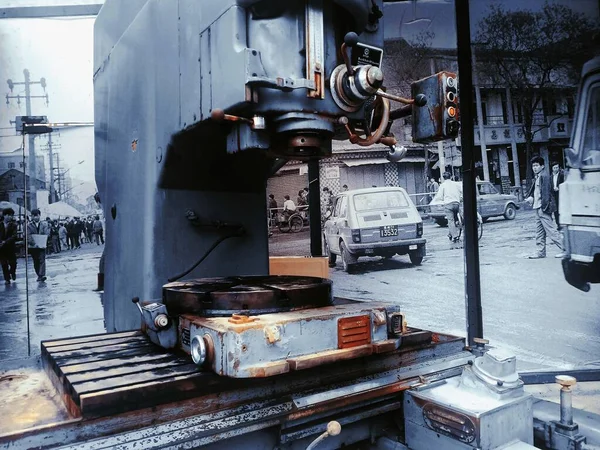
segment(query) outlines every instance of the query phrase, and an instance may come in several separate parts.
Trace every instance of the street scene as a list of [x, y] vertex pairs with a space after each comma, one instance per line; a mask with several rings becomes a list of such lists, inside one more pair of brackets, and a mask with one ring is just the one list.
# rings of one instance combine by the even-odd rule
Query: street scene
[[[600, 298], [593, 290], [590, 295], [577, 290], [564, 281], [559, 259], [551, 257], [559, 251], [549, 248], [549, 258], [532, 260], [527, 258], [535, 249], [535, 231], [534, 210], [522, 208], [514, 220], [492, 219], [485, 223], [480, 245], [481, 286], [485, 334], [492, 345], [507, 349], [517, 355], [520, 369], [543, 368], [569, 368], [600, 365]], [[335, 296], [397, 303], [406, 314], [410, 326], [463, 336], [465, 332], [464, 265], [463, 249], [451, 247], [447, 236], [448, 228], [437, 225], [430, 219], [425, 219], [423, 236], [427, 239], [427, 252], [420, 266], [414, 266], [407, 256], [361, 258], [353, 274], [345, 273], [340, 260], [330, 271]], [[30, 350], [33, 355], [39, 354], [41, 340], [104, 332], [101, 293], [96, 292], [98, 266], [103, 246], [84, 244], [81, 250], [61, 253], [47, 257], [48, 280], [44, 283], [36, 282], [31, 261], [29, 266]], [[7, 360], [27, 357], [27, 327], [24, 259], [18, 259], [17, 281], [8, 286], [0, 286], [2, 297], [0, 304], [0, 359]], [[269, 240], [270, 256], [310, 256], [308, 227], [298, 233], [285, 233], [275, 230]]]
[[[484, 224], [480, 245], [481, 289], [485, 335], [491, 343], [515, 353], [522, 368], [600, 366], [600, 295], [597, 290], [586, 293], [577, 290], [565, 282], [559, 260], [553, 257], [559, 250], [548, 245], [548, 258], [531, 260], [527, 257], [535, 252], [535, 223], [534, 210], [522, 208], [514, 220], [492, 219]], [[340, 261], [330, 271], [336, 296], [398, 302], [407, 316], [410, 326], [461, 335], [465, 333], [464, 254], [462, 249], [450, 249], [447, 227], [441, 227], [426, 218], [423, 235], [427, 240], [427, 253], [421, 265], [414, 267], [407, 256], [395, 256], [388, 260], [380, 258], [360, 258], [354, 274], [345, 273]], [[277, 256], [310, 254], [308, 232], [295, 234], [276, 233], [270, 239], [270, 255]]]

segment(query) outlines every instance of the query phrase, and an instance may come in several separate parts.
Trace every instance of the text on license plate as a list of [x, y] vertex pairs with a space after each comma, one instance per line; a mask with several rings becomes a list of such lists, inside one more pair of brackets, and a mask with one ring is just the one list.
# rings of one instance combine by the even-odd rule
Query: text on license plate
[[388, 226], [384, 226], [380, 227], [380, 237], [398, 236], [398, 226], [396, 225], [386, 225]]

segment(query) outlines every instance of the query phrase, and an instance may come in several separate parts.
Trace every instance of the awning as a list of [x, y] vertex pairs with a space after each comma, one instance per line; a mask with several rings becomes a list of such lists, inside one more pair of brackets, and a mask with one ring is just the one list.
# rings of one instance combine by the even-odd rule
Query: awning
[[[366, 165], [379, 164], [385, 164], [390, 162], [385, 158], [366, 158], [362, 159], [343, 159], [341, 160], [346, 166], [351, 167]], [[424, 163], [425, 160], [424, 157], [414, 156], [409, 156], [411, 157], [406, 157], [400, 160], [399, 163]]]

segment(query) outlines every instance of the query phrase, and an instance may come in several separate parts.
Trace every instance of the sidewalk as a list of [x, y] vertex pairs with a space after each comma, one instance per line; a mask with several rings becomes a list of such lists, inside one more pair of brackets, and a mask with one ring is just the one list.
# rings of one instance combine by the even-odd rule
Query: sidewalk
[[[30, 348], [31, 356], [40, 355], [40, 340], [104, 333], [103, 314], [100, 293], [92, 291], [97, 287], [97, 275], [99, 261], [103, 247], [95, 244], [84, 244], [81, 249], [47, 256], [46, 263], [47, 280], [44, 284], [36, 282], [36, 276], [30, 259], [28, 269]], [[0, 283], [0, 360], [5, 364], [10, 360], [21, 360], [28, 357], [27, 321], [27, 302], [25, 276], [25, 260], [21, 257], [18, 261], [17, 280], [6, 286]]]

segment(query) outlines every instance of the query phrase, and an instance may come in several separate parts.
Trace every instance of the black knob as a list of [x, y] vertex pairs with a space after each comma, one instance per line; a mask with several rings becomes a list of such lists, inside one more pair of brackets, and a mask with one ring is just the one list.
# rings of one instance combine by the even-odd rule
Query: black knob
[[427, 101], [427, 97], [423, 94], [418, 94], [415, 98], [415, 105], [421, 107], [426, 105]]
[[139, 297], [133, 297], [132, 299], [132, 303], [136, 304], [137, 303], [140, 301]]
[[354, 32], [349, 32], [345, 35], [344, 39], [344, 43], [349, 47], [354, 47], [358, 42], [358, 35]]

